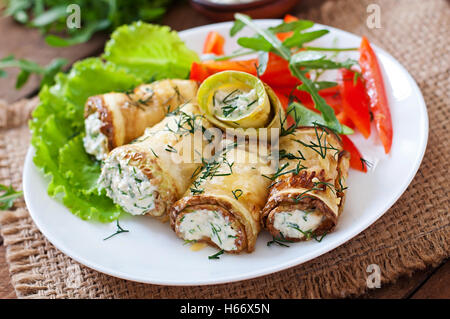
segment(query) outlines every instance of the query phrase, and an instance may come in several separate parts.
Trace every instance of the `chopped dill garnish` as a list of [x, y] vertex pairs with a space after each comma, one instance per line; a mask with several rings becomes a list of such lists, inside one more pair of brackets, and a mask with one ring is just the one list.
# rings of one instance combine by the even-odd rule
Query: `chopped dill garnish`
[[193, 243], [197, 243], [197, 240], [184, 240], [183, 246], [184, 245], [185, 245]]
[[152, 148], [150, 148], [151, 151], [156, 158], [159, 158], [157, 154], [156, 154]]
[[240, 198], [243, 194], [243, 191], [240, 189], [235, 189], [237, 190], [232, 190], [232, 194], [233, 194], [236, 200], [239, 200], [239, 196]]
[[167, 144], [165, 150], [166, 151], [174, 153], [177, 153], [177, 150], [173, 147], [171, 145]]
[[237, 106], [227, 105], [223, 107], [222, 106], [222, 111], [224, 116], [227, 117], [237, 109]]
[[360, 159], [362, 166], [363, 171], [365, 168], [366, 167], [368, 168], [366, 169], [371, 169], [373, 167], [373, 163], [372, 163], [365, 159], [361, 157]]
[[234, 90], [226, 96], [225, 97], [222, 101], [222, 103], [224, 103], [225, 104], [231, 102], [227, 99], [230, 97], [235, 93], [239, 91], [239, 89], [236, 89]]
[[220, 257], [223, 253], [224, 255], [224, 251], [223, 249], [217, 252], [217, 253], [207, 257], [209, 258], [207, 259], [220, 259]]
[[312, 238], [318, 242], [321, 242], [323, 239], [327, 234], [327, 232], [324, 233], [320, 238], [311, 230], [304, 231], [300, 229], [298, 225], [294, 223], [287, 223], [289, 224], [288, 227], [290, 227], [298, 231], [304, 235], [307, 240], [311, 239]]
[[267, 246], [272, 246], [270, 245], [276, 244], [282, 247], [286, 247], [289, 248], [290, 246], [284, 243], [293, 243], [293, 242], [286, 239], [285, 238], [282, 233], [280, 233], [280, 237], [275, 237], [274, 235], [272, 241], [267, 242]]
[[334, 150], [335, 152], [334, 156], [338, 155], [340, 151], [340, 150], [331, 145], [329, 142], [327, 143], [328, 130], [322, 129], [321, 133], [319, 135], [318, 129], [317, 129], [319, 125], [316, 124], [318, 123], [314, 123], [315, 134], [317, 141], [317, 143], [311, 140], [308, 144], [300, 140], [294, 139], [293, 140], [302, 145], [309, 148], [318, 154], [321, 158], [325, 159], [328, 150]]
[[124, 229], [120, 226], [119, 221], [117, 218], [116, 223], [117, 228], [116, 232], [105, 238], [102, 240], [107, 240], [114, 236], [115, 236], [121, 233], [129, 232], [129, 230]]

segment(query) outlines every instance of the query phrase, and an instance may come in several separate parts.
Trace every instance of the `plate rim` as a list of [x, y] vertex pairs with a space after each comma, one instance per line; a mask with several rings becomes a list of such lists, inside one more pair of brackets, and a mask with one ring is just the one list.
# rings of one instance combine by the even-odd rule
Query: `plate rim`
[[[410, 81], [413, 87], [413, 91], [418, 93], [418, 103], [423, 114], [420, 119], [424, 121], [424, 132], [422, 145], [413, 169], [410, 173], [404, 186], [398, 194], [385, 204], [378, 214], [375, 214], [369, 218], [364, 219], [359, 228], [349, 231], [348, 235], [310, 253], [275, 266], [269, 266], [258, 270], [254, 270], [251, 274], [247, 273], [234, 275], [222, 278], [218, 280], [203, 280], [180, 282], [181, 281], [160, 280], [153, 278], [144, 279], [140, 276], [135, 276], [106, 267], [94, 262], [92, 262], [73, 252], [56, 238], [51, 233], [41, 222], [35, 210], [34, 205], [30, 199], [30, 187], [29, 170], [34, 169], [38, 171], [45, 180], [45, 177], [41, 169], [37, 168], [33, 161], [34, 149], [32, 145], [29, 146], [25, 160], [22, 178], [25, 203], [32, 219], [41, 233], [59, 250], [77, 262], [102, 273], [122, 279], [143, 283], [161, 285], [174, 286], [214, 285], [241, 281], [256, 278], [286, 270], [312, 260], [339, 247], [359, 234], [364, 231], [387, 212], [398, 200], [404, 193], [411, 183], [422, 163], [428, 142], [429, 128], [429, 122], [427, 108], [422, 93], [415, 80], [402, 64], [396, 60], [393, 56], [383, 49], [373, 44], [375, 51], [378, 51], [389, 57], [402, 71]], [[231, 25], [232, 21], [215, 23], [188, 29], [178, 32], [180, 36], [201, 31], [205, 29], [209, 30], [219, 26]], [[359, 35], [340, 29], [330, 26], [316, 23], [315, 26], [328, 28], [351, 36], [361, 38]], [[255, 22], [260, 23], [279, 23], [281, 19], [256, 19]]]

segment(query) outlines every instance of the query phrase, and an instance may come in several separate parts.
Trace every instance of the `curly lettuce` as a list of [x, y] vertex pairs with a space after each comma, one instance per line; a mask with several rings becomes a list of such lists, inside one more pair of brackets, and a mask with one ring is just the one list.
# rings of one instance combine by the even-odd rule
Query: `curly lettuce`
[[[125, 91], [149, 80], [151, 74], [154, 78], [187, 77], [188, 71], [192, 62], [199, 58], [183, 44], [176, 33], [165, 27], [151, 25], [143, 23], [136, 23], [130, 26], [123, 26], [113, 33], [111, 40], [107, 43], [103, 61], [99, 58], [89, 58], [75, 63], [67, 74], [57, 73], [54, 86], [44, 86], [39, 93], [40, 102], [33, 114], [29, 125], [32, 132], [32, 144], [36, 151], [34, 158], [35, 165], [41, 169], [49, 180], [48, 194], [62, 200], [72, 213], [86, 220], [109, 222], [118, 218], [124, 212], [102, 193], [97, 190], [97, 181], [100, 174], [100, 164], [85, 152], [82, 141], [84, 134], [84, 104], [89, 96], [115, 91]], [[120, 58], [119, 55], [129, 55]]]

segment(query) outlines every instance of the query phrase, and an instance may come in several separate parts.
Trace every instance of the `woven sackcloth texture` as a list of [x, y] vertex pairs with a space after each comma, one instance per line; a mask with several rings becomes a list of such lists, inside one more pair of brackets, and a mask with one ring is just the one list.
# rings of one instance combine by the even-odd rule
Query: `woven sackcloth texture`
[[[450, 8], [445, 0], [428, 0], [366, 1], [344, 0], [326, 2], [320, 7], [300, 14], [301, 18], [306, 18], [366, 36], [372, 41], [389, 52], [404, 65], [416, 80], [424, 95], [429, 112], [430, 128], [428, 146], [422, 165], [408, 189], [393, 207], [373, 225], [352, 240], [330, 252], [305, 264], [281, 272], [247, 281], [213, 286], [173, 287], [141, 284], [114, 278], [79, 265], [54, 247], [43, 237], [30, 218], [23, 201], [18, 202], [13, 210], [0, 213], [1, 234], [7, 249], [7, 258], [13, 286], [19, 298], [266, 298], [304, 298], [356, 296], [366, 291], [367, 265], [377, 264], [381, 267], [382, 284], [395, 281], [399, 276], [406, 275], [430, 265], [436, 265], [449, 256], [450, 249], [449, 204], [448, 191], [450, 187], [447, 164], [450, 160], [449, 124], [450, 110], [450, 55]], [[30, 138], [26, 123], [36, 100], [29, 100], [10, 105], [0, 104], [0, 183], [21, 187], [22, 166]], [[370, 29], [366, 26], [367, 6], [372, 3], [379, 3], [381, 10], [381, 29]], [[67, 279], [75, 271], [80, 277], [79, 287], [70, 284]]]

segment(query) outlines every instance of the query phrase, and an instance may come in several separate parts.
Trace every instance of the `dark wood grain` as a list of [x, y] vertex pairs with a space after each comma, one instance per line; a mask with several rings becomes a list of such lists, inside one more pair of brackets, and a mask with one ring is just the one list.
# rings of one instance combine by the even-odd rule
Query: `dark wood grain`
[[416, 299], [450, 299], [450, 261], [446, 261], [442, 266], [435, 270], [432, 276], [428, 280], [424, 282], [420, 288], [415, 291], [411, 298]]
[[[55, 57], [64, 57], [73, 62], [81, 58], [99, 53], [102, 49], [107, 35], [97, 35], [88, 43], [68, 48], [54, 48], [47, 46], [38, 31], [26, 28], [16, 23], [11, 18], [0, 18], [0, 58], [13, 53], [17, 57], [29, 58], [41, 64], [45, 64]], [[446, 261], [439, 267], [416, 272], [413, 276], [400, 278], [395, 284], [386, 285], [379, 289], [371, 290], [361, 297], [366, 298], [450, 298], [450, 262]], [[214, 22], [192, 9], [186, 3], [174, 5], [165, 17], [163, 22], [177, 31]], [[12, 71], [7, 79], [0, 79], [0, 98], [12, 102], [31, 95], [37, 91], [39, 82], [37, 78], [33, 78], [22, 90], [18, 91], [14, 89], [15, 78], [18, 72]], [[0, 299], [17, 297], [10, 282], [10, 277], [5, 257], [6, 250], [0, 241]], [[296, 7], [293, 13], [315, 6], [321, 5], [325, 0], [303, 0]]]

